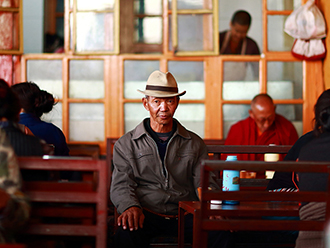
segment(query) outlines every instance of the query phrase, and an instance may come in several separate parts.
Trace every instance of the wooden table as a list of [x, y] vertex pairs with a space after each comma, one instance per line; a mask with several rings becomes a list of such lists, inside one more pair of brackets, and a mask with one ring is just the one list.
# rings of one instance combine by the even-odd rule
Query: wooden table
[[[242, 202], [238, 205], [231, 205], [211, 204], [211, 209], [214, 209], [214, 216], [233, 217], [237, 218], [240, 217], [252, 217], [273, 216], [299, 216], [299, 204], [295, 202], [290, 203], [286, 202], [285, 203], [279, 202]], [[184, 217], [185, 213], [193, 214], [193, 241], [194, 245], [199, 244], [200, 242], [200, 238], [196, 231], [195, 227], [199, 225], [200, 215], [201, 211], [200, 210], [201, 205], [199, 201], [183, 201], [179, 203], [178, 236], [178, 240], [179, 248], [184, 248]]]

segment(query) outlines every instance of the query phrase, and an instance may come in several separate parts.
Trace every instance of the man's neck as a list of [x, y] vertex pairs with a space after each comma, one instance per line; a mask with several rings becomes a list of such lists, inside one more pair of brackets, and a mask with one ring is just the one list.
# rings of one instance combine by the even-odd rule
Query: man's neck
[[167, 133], [172, 131], [173, 125], [173, 120], [172, 122], [165, 125], [158, 125], [160, 124], [150, 122], [150, 126], [154, 132], [159, 133]]

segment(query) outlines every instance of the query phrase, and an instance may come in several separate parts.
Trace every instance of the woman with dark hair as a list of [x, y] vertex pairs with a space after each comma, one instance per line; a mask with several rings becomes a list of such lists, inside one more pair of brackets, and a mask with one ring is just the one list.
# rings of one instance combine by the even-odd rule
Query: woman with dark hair
[[34, 136], [24, 134], [18, 124], [19, 115], [21, 108], [19, 101], [16, 95], [12, 90], [8, 84], [2, 79], [0, 79], [0, 127], [6, 132], [9, 139], [12, 145], [17, 156], [41, 156], [49, 153], [46, 147], [46, 143], [38, 138]]
[[[314, 120], [315, 120], [314, 128], [312, 132], [313, 138], [301, 147], [298, 157], [299, 161], [330, 161], [330, 89], [328, 89], [319, 96], [314, 108], [315, 116]], [[298, 186], [300, 191], [327, 191], [327, 174], [313, 173], [298, 173]], [[300, 231], [296, 243], [296, 248], [314, 247], [317, 248], [325, 247], [325, 232]], [[303, 203], [299, 212], [300, 219], [305, 220], [320, 220], [325, 218], [326, 204], [325, 202], [309, 202], [307, 203]]]
[[69, 149], [66, 142], [66, 139], [62, 131], [56, 126], [54, 124], [43, 121], [40, 118], [43, 114], [51, 111], [56, 103], [54, 98], [51, 94], [46, 91], [40, 89], [35, 83], [31, 82], [25, 82], [16, 84], [11, 87], [18, 96], [19, 100], [21, 104], [22, 110], [20, 117], [19, 123], [23, 124], [29, 128], [34, 135], [44, 140], [49, 144], [55, 145], [54, 155], [63, 156], [69, 156]]

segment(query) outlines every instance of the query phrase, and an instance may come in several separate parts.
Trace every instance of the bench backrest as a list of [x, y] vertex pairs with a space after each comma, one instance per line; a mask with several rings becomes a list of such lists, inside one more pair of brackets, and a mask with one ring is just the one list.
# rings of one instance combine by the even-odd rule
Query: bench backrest
[[[300, 162], [284, 161], [274, 162], [252, 161], [229, 161], [231, 162], [212, 160], [206, 160], [202, 162], [202, 180], [201, 185], [202, 189], [201, 196], [201, 212], [199, 229], [200, 233], [204, 238], [208, 230], [257, 230], [261, 231], [272, 230], [308, 230], [321, 231], [325, 229], [326, 225], [330, 219], [330, 205], [329, 186], [327, 192], [321, 192], [317, 191], [313, 192], [275, 192], [248, 190], [250, 191], [232, 191], [212, 190], [208, 190], [210, 173], [215, 171], [230, 170], [243, 170], [260, 171], [273, 170], [287, 172], [328, 173], [328, 182], [330, 178], [330, 162]], [[326, 202], [326, 213], [325, 220], [320, 221], [284, 220], [264, 219], [263, 216], [290, 216], [288, 215], [298, 216], [299, 202]], [[274, 204], [273, 209], [260, 209], [260, 211], [253, 211], [240, 208], [234, 210], [230, 207], [218, 209], [211, 209], [209, 204], [210, 200], [234, 200], [239, 201], [242, 206], [244, 206], [243, 202], [252, 202], [255, 204]], [[217, 220], [210, 220], [208, 216], [217, 216], [215, 215], [227, 216], [229, 219]], [[240, 219], [234, 218], [238, 216], [248, 216], [248, 218]], [[285, 202], [287, 206], [280, 205]]]
[[[77, 236], [95, 236], [97, 248], [106, 248], [107, 226], [107, 202], [108, 194], [107, 190], [108, 170], [105, 160], [100, 160], [81, 158], [71, 158], [69, 157], [44, 159], [35, 157], [19, 157], [18, 161], [21, 170], [35, 170], [58, 171], [72, 171], [89, 172], [94, 174], [94, 181], [23, 181], [23, 188], [26, 194], [30, 197], [32, 204], [32, 214], [36, 212], [39, 217], [42, 213], [47, 214], [55, 214], [59, 217], [78, 218], [87, 219], [92, 217], [90, 225], [76, 224], [61, 224], [63, 223], [53, 224], [31, 223], [27, 226], [24, 232], [28, 234], [39, 235], [54, 235]], [[34, 211], [34, 206], [38, 208], [38, 211]], [[41, 206], [36, 203], [43, 203]]]
[[290, 149], [293, 146], [289, 145], [278, 145], [274, 146], [266, 145], [207, 145], [207, 149], [209, 154], [213, 155], [213, 159], [217, 160], [221, 159], [221, 154], [259, 154], [272, 153], [283, 154], [287, 154]]

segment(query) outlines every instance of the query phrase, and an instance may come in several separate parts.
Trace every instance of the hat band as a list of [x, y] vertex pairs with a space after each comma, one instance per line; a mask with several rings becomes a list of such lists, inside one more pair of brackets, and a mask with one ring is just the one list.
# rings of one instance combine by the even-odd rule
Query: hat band
[[171, 92], [178, 93], [178, 88], [176, 87], [169, 87], [159, 86], [147, 85], [146, 88], [146, 90], [151, 90], [160, 91]]

